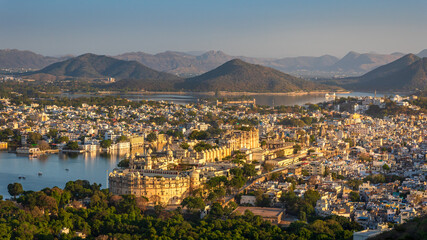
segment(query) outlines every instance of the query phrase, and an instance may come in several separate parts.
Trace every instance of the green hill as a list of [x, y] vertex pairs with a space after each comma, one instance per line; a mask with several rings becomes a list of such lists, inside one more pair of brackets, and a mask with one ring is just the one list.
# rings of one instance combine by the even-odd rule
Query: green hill
[[290, 92], [313, 91], [318, 91], [322, 90], [331, 91], [337, 91], [338, 87], [327, 86], [309, 81], [286, 74], [271, 68], [253, 64], [250, 64], [238, 59], [229, 61], [213, 70], [196, 77], [186, 79], [184, 82], [176, 84], [175, 87], [178, 89], [197, 91], [219, 91], [242, 92]]
[[371, 238], [368, 239], [371, 240], [389, 240], [412, 239], [416, 240], [420, 239], [427, 239], [427, 216], [423, 216], [425, 217], [416, 218], [406, 223], [402, 224], [396, 225], [393, 230], [382, 233], [381, 234]]

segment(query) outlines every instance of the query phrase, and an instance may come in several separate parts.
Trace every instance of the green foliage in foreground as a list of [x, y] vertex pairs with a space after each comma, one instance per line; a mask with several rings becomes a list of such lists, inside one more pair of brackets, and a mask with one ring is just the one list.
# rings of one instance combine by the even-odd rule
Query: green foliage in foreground
[[[87, 181], [78, 180], [73, 182], [68, 182], [63, 190], [56, 187], [51, 189], [47, 188], [37, 192], [27, 191], [20, 195], [17, 202], [0, 200], [0, 239], [59, 239], [77, 239], [76, 232], [86, 233], [88, 239], [152, 239], [302, 239], [351, 239], [354, 228], [347, 219], [335, 216], [325, 219], [318, 219], [310, 223], [300, 222], [293, 222], [289, 228], [283, 228], [262, 220], [262, 218], [247, 211], [244, 215], [238, 215], [232, 212], [228, 207], [222, 208], [218, 203], [214, 203], [209, 214], [202, 221], [198, 217], [198, 213], [193, 211], [184, 213], [180, 208], [171, 212], [167, 212], [161, 207], [157, 207], [154, 211], [147, 210], [145, 198], [128, 195], [119, 196], [110, 194], [107, 189], [101, 190], [99, 185], [91, 184]], [[194, 209], [201, 209], [204, 204], [200, 198], [187, 198], [185, 205]], [[79, 202], [75, 201], [87, 198], [91, 201], [84, 207], [78, 207]], [[69, 228], [71, 233], [59, 235], [62, 228]]]
[[402, 224], [395, 225], [393, 230], [391, 231], [385, 232], [372, 238], [372, 240], [389, 240], [412, 239], [427, 239], [427, 216], [422, 217], [413, 219], [406, 223]]

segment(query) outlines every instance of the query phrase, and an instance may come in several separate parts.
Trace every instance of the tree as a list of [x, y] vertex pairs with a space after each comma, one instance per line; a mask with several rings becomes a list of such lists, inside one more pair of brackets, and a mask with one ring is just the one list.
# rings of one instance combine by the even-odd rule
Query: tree
[[354, 202], [359, 202], [360, 198], [359, 192], [353, 191], [351, 191], [349, 195], [351, 201]]
[[125, 168], [129, 167], [129, 163], [130, 163], [129, 159], [124, 159], [120, 161], [117, 166], [123, 168]]
[[68, 143], [69, 141], [69, 137], [65, 136], [62, 136], [58, 138], [57, 141], [59, 143]]
[[192, 117], [198, 116], [196, 115], [198, 114], [194, 111], [189, 111], [187, 114]]
[[209, 138], [210, 134], [208, 132], [204, 131], [201, 131], [195, 130], [191, 132], [188, 138], [193, 140], [197, 139], [198, 140], [205, 140]]
[[197, 209], [202, 210], [205, 208], [205, 204], [202, 198], [198, 197], [193, 197], [189, 196], [189, 197], [184, 198], [181, 204], [183, 207], [187, 207], [187, 209], [191, 211], [192, 210]]
[[152, 132], [153, 133], [148, 134], [146, 138], [146, 139], [148, 142], [152, 142], [157, 141], [157, 137], [156, 133]]
[[50, 149], [50, 147], [48, 143], [46, 141], [42, 140], [38, 142], [38, 148], [43, 151], [46, 150]]
[[75, 141], [71, 141], [73, 142], [68, 142], [65, 147], [65, 149], [72, 150], [79, 150], [79, 146], [77, 142]]
[[255, 165], [251, 164], [244, 164], [243, 167], [243, 174], [248, 177], [252, 177], [256, 175], [257, 172], [255, 168]]
[[310, 189], [308, 190], [304, 193], [304, 200], [310, 204], [314, 207], [316, 204], [317, 200], [321, 199], [320, 198], [320, 194], [317, 191]]
[[264, 139], [261, 143], [261, 147], [264, 148], [267, 144], [267, 143]]
[[102, 140], [100, 144], [101, 148], [108, 148], [112, 145], [112, 141], [110, 140]]
[[182, 132], [183, 131], [169, 129], [166, 133], [167, 135], [172, 136], [176, 138], [182, 139], [183, 137], [184, 139], [184, 136]]
[[127, 136], [122, 135], [121, 136], [117, 138], [117, 142], [119, 143], [122, 142], [126, 142], [130, 140], [126, 137]]
[[34, 132], [30, 132], [28, 135], [28, 142], [31, 144], [37, 144], [39, 140], [40, 141], [42, 139], [42, 135], [40, 133]]
[[386, 172], [388, 172], [390, 169], [390, 167], [386, 164], [385, 163], [382, 167], [382, 169]]
[[246, 179], [243, 176], [239, 175], [241, 176], [235, 176], [231, 179], [229, 183], [230, 185], [231, 186], [237, 189], [238, 189], [242, 188], [245, 184], [246, 183]]
[[10, 195], [14, 197], [15, 200], [17, 198], [15, 197], [23, 193], [23, 188], [21, 184], [19, 183], [14, 183], [12, 184], [8, 184], [8, 191]]
[[218, 218], [222, 217], [224, 214], [224, 210], [220, 203], [215, 203], [213, 204], [212, 204], [209, 215], [213, 217]]
[[9, 129], [1, 130], [0, 133], [0, 141], [7, 141], [9, 138], [10, 137], [14, 135], [14, 134], [12, 130], [8, 128]]
[[53, 128], [50, 128], [48, 133], [47, 136], [51, 138], [56, 138], [58, 134], [58, 130]]
[[347, 139], [344, 139], [344, 143], [345, 142], [349, 143], [349, 147], [354, 147], [355, 143], [354, 143], [353, 139], [349, 138], [345, 138]]
[[302, 221], [306, 222], [307, 220], [306, 213], [302, 211], [301, 212], [300, 210], [299, 215], [298, 217], [300, 221]]
[[270, 207], [271, 203], [271, 201], [270, 197], [266, 194], [260, 193], [262, 194], [256, 193], [257, 197], [256, 195], [256, 206], [263, 207]]
[[194, 146], [194, 150], [198, 152], [200, 152], [204, 150], [205, 150], [213, 149], [215, 147], [210, 144], [202, 141], [200, 142], [199, 142]]
[[293, 152], [294, 154], [298, 153], [301, 149], [301, 146], [297, 144], [293, 146], [294, 150]]
[[157, 204], [159, 205], [155, 205], [154, 208], [154, 210], [157, 216], [161, 216], [159, 215], [165, 210], [165, 206], [161, 205]]
[[354, 190], [358, 190], [360, 185], [363, 183], [363, 180], [359, 179], [352, 179], [347, 182], [347, 183], [349, 186], [350, 187]]
[[275, 181], [278, 180], [281, 175], [279, 172], [274, 172], [276, 173], [271, 174], [270, 179], [271, 180]]
[[184, 142], [180, 145], [182, 147], [180, 148], [187, 149], [190, 147], [188, 143]]
[[303, 169], [301, 172], [303, 176], [309, 176], [310, 175], [307, 169]]

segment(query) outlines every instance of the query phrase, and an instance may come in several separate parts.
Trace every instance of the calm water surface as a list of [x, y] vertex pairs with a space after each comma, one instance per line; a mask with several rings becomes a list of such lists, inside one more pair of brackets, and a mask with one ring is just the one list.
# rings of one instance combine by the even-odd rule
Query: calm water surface
[[[261, 105], [276, 106], [283, 105], [290, 106], [299, 105], [303, 105], [307, 103], [312, 103], [314, 104], [326, 101], [325, 94], [308, 94], [306, 95], [293, 96], [285, 95], [258, 95], [254, 96], [257, 104]], [[339, 97], [346, 97], [351, 96], [349, 97], [368, 96], [374, 96], [374, 93], [353, 92], [346, 94], [335, 94]], [[383, 94], [377, 94], [377, 97], [383, 97]]]
[[[7, 190], [8, 183], [20, 182], [23, 186], [24, 190], [31, 190], [36, 191], [44, 188], [57, 186], [63, 188], [68, 181], [72, 180], [83, 179], [101, 184], [103, 189], [107, 187], [107, 171], [113, 170], [116, 166], [121, 157], [117, 155], [103, 156], [95, 154], [81, 154], [72, 156], [64, 154], [56, 154], [48, 155], [39, 159], [30, 159], [26, 156], [19, 156], [13, 153], [0, 152], [0, 196], [9, 197]], [[18, 177], [25, 177], [25, 180]], [[41, 172], [41, 176], [37, 175]]]
[[[321, 102], [326, 101], [325, 94], [311, 94], [294, 96], [286, 95], [270, 95], [266, 94], [264, 95], [254, 95], [249, 98], [255, 98], [257, 104], [262, 105], [274, 106], [285, 105], [289, 106], [298, 105], [303, 105], [307, 103], [317, 103]], [[170, 102], [178, 104], [184, 104], [193, 103], [197, 102], [199, 98], [211, 98], [212, 96], [194, 93], [194, 94], [183, 95], [165, 94], [112, 94], [110, 95], [119, 96], [131, 100], [135, 101], [146, 100], [161, 101], [161, 100]], [[337, 97], [345, 97], [352, 96], [350, 97], [365, 96], [374, 96], [374, 93], [356, 92], [345, 94], [337, 94]], [[73, 98], [82, 97], [94, 96], [96, 95], [82, 94], [61, 94], [60, 96]], [[377, 94], [378, 98], [384, 96], [384, 94]]]

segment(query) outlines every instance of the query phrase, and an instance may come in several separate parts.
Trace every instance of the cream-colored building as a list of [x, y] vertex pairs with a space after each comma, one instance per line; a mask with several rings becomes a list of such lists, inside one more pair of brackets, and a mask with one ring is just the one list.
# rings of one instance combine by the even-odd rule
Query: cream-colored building
[[148, 198], [150, 204], [164, 204], [173, 205], [180, 204], [184, 198], [188, 196], [194, 189], [198, 188], [200, 183], [199, 174], [197, 170], [186, 172], [142, 169], [144, 170], [127, 169], [123, 170], [116, 169], [109, 174], [109, 189], [112, 194], [120, 195], [131, 194], [137, 196], [143, 196]]
[[323, 175], [325, 171], [325, 165], [322, 163], [318, 161], [314, 161], [316, 162], [311, 162], [308, 164], [304, 165], [304, 169], [307, 170], [310, 175]]
[[234, 130], [229, 133], [221, 140], [219, 141], [223, 144], [220, 145], [225, 145], [229, 147], [233, 151], [235, 151], [243, 149], [252, 149], [259, 148], [260, 146], [259, 137], [259, 133], [258, 129], [253, 129], [255, 130], [246, 131]]
[[120, 195], [131, 194], [137, 196], [143, 196], [148, 198], [149, 204], [161, 204], [174, 205], [178, 204], [194, 190], [198, 188], [200, 184], [200, 171], [195, 169], [187, 171], [166, 170], [168, 165], [174, 163], [173, 152], [169, 149], [164, 156], [151, 156], [153, 152], [149, 149], [146, 155], [141, 158], [131, 159], [129, 164], [129, 168], [123, 169], [114, 169], [109, 175], [109, 189], [112, 194]]

